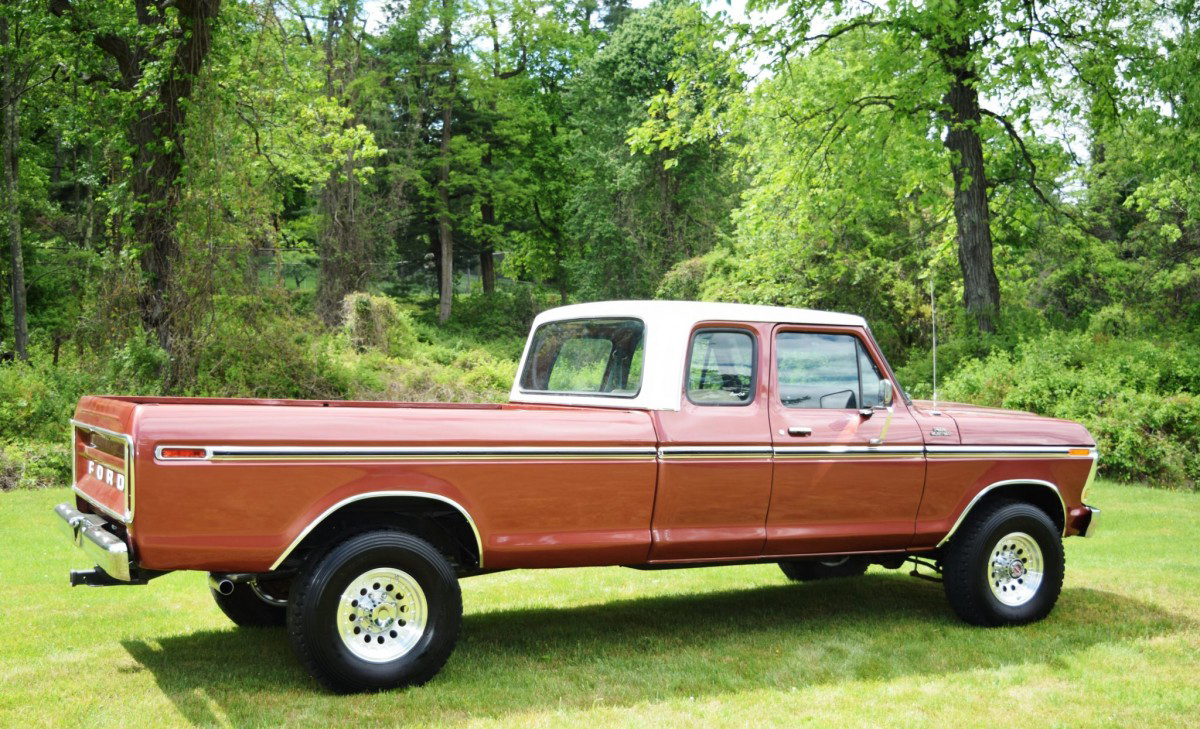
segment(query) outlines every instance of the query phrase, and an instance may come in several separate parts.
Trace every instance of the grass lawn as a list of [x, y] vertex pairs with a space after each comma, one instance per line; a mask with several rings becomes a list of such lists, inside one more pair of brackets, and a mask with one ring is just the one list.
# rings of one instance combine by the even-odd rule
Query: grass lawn
[[68, 490], [0, 493], [0, 726], [363, 725], [643, 726], [672, 724], [996, 727], [1005, 726], [1200, 726], [1200, 496], [1098, 482], [1092, 499], [1104, 509], [1102, 529], [1094, 540], [1069, 539], [1066, 585], [1056, 611], [1040, 624], [1011, 630], [967, 627], [952, 616], [939, 585], [873, 567], [863, 578], [805, 585], [788, 585], [774, 565], [642, 573], [618, 568], [505, 573], [464, 580], [465, 621], [459, 646], [442, 674], [422, 689], [340, 698], [325, 693], [297, 666], [282, 630], [235, 630], [214, 606], [201, 573], [174, 573], [141, 588], [68, 588], [67, 569], [90, 567], [55, 529], [52, 506], [69, 498]]

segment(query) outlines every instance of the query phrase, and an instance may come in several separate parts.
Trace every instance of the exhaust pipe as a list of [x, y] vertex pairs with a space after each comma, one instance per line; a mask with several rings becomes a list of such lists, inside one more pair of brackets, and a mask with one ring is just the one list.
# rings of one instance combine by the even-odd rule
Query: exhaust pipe
[[228, 596], [233, 593], [236, 584], [243, 583], [248, 583], [254, 581], [256, 575], [248, 573], [209, 574], [209, 585], [211, 589], [224, 596]]

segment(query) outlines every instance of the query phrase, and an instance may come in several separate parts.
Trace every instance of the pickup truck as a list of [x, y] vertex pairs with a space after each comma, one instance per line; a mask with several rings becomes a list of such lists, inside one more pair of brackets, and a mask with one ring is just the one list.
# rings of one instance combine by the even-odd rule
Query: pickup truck
[[1098, 463], [1095, 441], [1081, 425], [1020, 412], [912, 400], [905, 394], [862, 317], [821, 311], [719, 303], [626, 301], [573, 305], [546, 311], [534, 320], [508, 404], [444, 404], [86, 396], [79, 401], [72, 424], [75, 501], [55, 507], [64, 530], [97, 567], [71, 573], [72, 585], [136, 585], [177, 569], [208, 572], [210, 591], [221, 610], [238, 626], [285, 626], [297, 657], [320, 683], [340, 693], [420, 685], [440, 671], [456, 644], [463, 612], [458, 578], [501, 570], [617, 565], [643, 569], [774, 563], [794, 582], [862, 575], [871, 564], [896, 570], [911, 561], [942, 580], [951, 610], [970, 624], [991, 626], [1029, 623], [1047, 616], [1058, 599], [1064, 574], [1062, 537], [1094, 534], [1100, 511], [1084, 503]]

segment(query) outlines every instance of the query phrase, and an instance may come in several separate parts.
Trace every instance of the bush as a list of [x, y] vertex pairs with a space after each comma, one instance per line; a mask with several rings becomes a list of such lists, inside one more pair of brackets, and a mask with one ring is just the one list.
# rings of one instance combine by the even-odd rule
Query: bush
[[21, 489], [60, 487], [70, 484], [71, 468], [69, 458], [69, 448], [66, 441], [67, 427], [62, 423], [63, 437], [56, 442], [22, 440], [0, 444], [0, 492]]
[[661, 280], [655, 293], [655, 299], [691, 301], [700, 300], [704, 283], [709, 273], [711, 259], [722, 254], [718, 253], [691, 258], [681, 261], [673, 266], [666, 272]]
[[1104, 316], [1089, 333], [1053, 333], [1019, 344], [1013, 352], [997, 352], [985, 358], [966, 361], [946, 382], [941, 394], [947, 399], [1021, 410], [1079, 421], [1087, 427], [1098, 442], [1104, 475], [1121, 480], [1142, 480], [1173, 487], [1195, 489], [1200, 482], [1200, 368], [1200, 348], [1193, 344], [1110, 336], [1114, 319]]
[[353, 392], [352, 374], [344, 361], [335, 338], [329, 335], [315, 317], [294, 315], [287, 307], [257, 296], [219, 297], [213, 326], [198, 343], [194, 358], [194, 371], [184, 394], [196, 396], [317, 399], [345, 399]]
[[403, 356], [412, 352], [417, 343], [413, 321], [408, 313], [401, 310], [394, 300], [388, 297], [359, 292], [347, 295], [343, 302], [343, 329], [359, 352], [369, 348], [394, 356]]

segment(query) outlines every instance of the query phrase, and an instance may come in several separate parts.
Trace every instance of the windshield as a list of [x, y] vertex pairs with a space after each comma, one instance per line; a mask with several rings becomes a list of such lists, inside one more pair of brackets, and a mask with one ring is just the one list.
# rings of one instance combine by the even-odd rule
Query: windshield
[[644, 323], [636, 319], [585, 319], [553, 322], [539, 326], [533, 337], [520, 383], [523, 391], [567, 394], [604, 395], [627, 397], [636, 396], [641, 385], [644, 345]]

